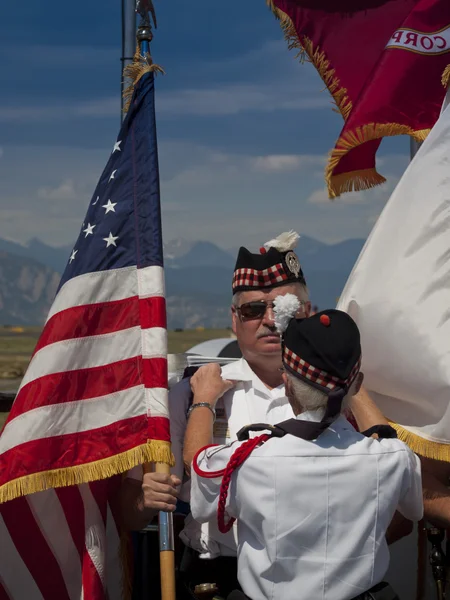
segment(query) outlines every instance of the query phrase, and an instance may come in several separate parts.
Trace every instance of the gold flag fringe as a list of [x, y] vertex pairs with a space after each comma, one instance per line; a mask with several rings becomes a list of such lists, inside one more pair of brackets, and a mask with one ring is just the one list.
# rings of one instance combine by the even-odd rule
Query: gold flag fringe
[[370, 123], [344, 134], [337, 142], [337, 147], [331, 151], [326, 170], [325, 175], [329, 196], [332, 199], [345, 192], [365, 190], [385, 182], [385, 178], [378, 173], [375, 168], [333, 175], [335, 169], [343, 157], [353, 149], [369, 141], [397, 135], [409, 135], [419, 142], [424, 142], [431, 129], [415, 130], [408, 126], [394, 123], [384, 124]]
[[168, 464], [174, 466], [174, 459], [169, 442], [157, 440], [149, 440], [147, 443], [117, 455], [86, 464], [36, 473], [12, 480], [0, 487], [0, 504], [18, 497], [54, 488], [70, 486], [108, 478], [127, 471], [139, 464], [151, 462]]
[[445, 88], [446, 88], [449, 86], [450, 82], [450, 63], [445, 69], [442, 76], [442, 83]]
[[338, 110], [346, 121], [352, 109], [352, 103], [347, 94], [347, 89], [342, 87], [339, 79], [336, 75], [335, 69], [331, 68], [330, 62], [326, 57], [325, 53], [313, 44], [312, 40], [304, 36], [301, 41], [291, 18], [283, 11], [276, 7], [274, 0], [267, 0], [267, 4], [275, 16], [279, 21], [288, 45], [288, 50], [298, 50], [296, 57], [303, 61], [307, 58], [315, 67], [332, 96]]
[[[387, 180], [373, 168], [332, 175], [335, 169], [344, 155], [354, 148], [368, 141], [396, 135], [409, 135], [419, 142], [425, 141], [430, 129], [414, 131], [410, 126], [398, 124], [378, 124], [372, 123], [347, 133], [339, 139], [336, 148], [331, 151], [325, 174], [330, 199], [335, 198], [346, 192], [367, 190], [383, 183]], [[332, 96], [340, 113], [346, 121], [353, 107], [346, 88], [342, 87], [340, 81], [325, 54], [320, 48], [314, 46], [312, 40], [305, 36], [300, 39], [292, 19], [283, 11], [277, 7], [274, 0], [266, 0], [268, 6], [279, 21], [290, 50], [294, 49], [298, 51], [297, 57], [303, 61], [306, 57], [314, 65]], [[448, 86], [450, 82], [450, 64], [443, 73], [442, 80], [443, 84]]]
[[129, 78], [131, 81], [130, 85], [123, 91], [124, 106], [123, 110], [125, 113], [128, 111], [133, 95], [135, 87], [143, 76], [147, 73], [152, 72], [156, 74], [160, 73], [165, 74], [164, 70], [159, 66], [153, 63], [151, 55], [147, 54], [145, 57], [141, 55], [141, 48], [138, 43], [132, 63], [125, 67], [123, 74], [125, 78]]
[[395, 422], [390, 422], [391, 426], [397, 431], [398, 438], [404, 442], [417, 454], [425, 458], [433, 459], [446, 462], [450, 462], [450, 444], [431, 441], [411, 432]]
[[377, 172], [375, 168], [371, 168], [369, 169], [357, 170], [332, 176], [330, 180], [333, 192], [330, 191], [330, 184], [327, 179], [328, 190], [330, 198], [334, 198], [343, 193], [362, 191], [382, 184], [386, 182], [386, 180], [382, 175]]

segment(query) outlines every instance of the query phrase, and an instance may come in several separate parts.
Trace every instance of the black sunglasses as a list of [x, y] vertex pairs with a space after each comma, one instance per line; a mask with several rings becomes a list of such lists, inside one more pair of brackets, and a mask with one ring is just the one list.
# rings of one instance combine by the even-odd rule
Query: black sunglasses
[[[260, 300], [262, 301], [254, 301], [245, 303], [235, 308], [239, 315], [242, 320], [254, 320], [263, 318], [265, 314], [268, 307], [271, 307], [273, 310], [274, 302], [267, 302]], [[305, 304], [303, 301], [300, 301], [300, 307], [299, 312], [302, 310]]]

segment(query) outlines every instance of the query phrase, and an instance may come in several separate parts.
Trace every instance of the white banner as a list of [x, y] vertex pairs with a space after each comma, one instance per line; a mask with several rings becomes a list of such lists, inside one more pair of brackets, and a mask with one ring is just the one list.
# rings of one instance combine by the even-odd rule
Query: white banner
[[400, 427], [400, 435], [419, 453], [429, 457], [450, 461], [450, 106], [443, 113], [406, 171], [379, 218], [352, 272], [340, 299], [339, 308], [349, 313], [356, 321], [361, 331], [363, 363], [366, 387], [385, 415]]

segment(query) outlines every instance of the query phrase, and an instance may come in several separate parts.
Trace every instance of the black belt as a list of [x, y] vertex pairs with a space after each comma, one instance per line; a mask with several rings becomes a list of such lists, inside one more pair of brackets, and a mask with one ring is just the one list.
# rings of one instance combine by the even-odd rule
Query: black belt
[[380, 582], [365, 593], [361, 594], [352, 600], [399, 600], [398, 596], [391, 586], [386, 582]]
[[[353, 600], [399, 600], [397, 595], [388, 583], [382, 582], [372, 588], [368, 591], [361, 594], [354, 598]], [[234, 590], [228, 595], [227, 600], [252, 600], [247, 596], [240, 590]]]

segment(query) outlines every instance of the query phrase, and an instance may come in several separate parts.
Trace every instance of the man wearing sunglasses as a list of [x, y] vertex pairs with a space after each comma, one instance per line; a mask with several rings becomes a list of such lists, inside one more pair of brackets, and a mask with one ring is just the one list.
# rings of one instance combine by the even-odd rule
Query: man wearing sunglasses
[[[214, 416], [214, 424], [211, 434], [215, 443], [225, 443], [236, 439], [236, 433], [244, 425], [254, 422], [265, 422], [273, 424], [292, 417], [292, 410], [285, 394], [282, 378], [281, 345], [274, 323], [273, 302], [277, 295], [294, 294], [301, 304], [297, 317], [308, 317], [311, 309], [306, 282], [294, 249], [299, 239], [298, 233], [290, 231], [264, 244], [257, 254], [243, 247], [239, 251], [232, 281], [232, 327], [244, 358], [221, 369], [223, 377], [237, 382], [233, 388], [220, 377], [220, 368], [210, 374], [212, 386], [219, 382], [221, 398], [215, 407], [209, 407], [191, 391], [190, 379], [183, 380], [169, 392], [169, 401], [172, 448], [176, 462], [172, 476], [150, 473], [145, 476], [143, 510], [128, 511], [129, 528], [136, 529], [143, 527], [156, 509], [174, 510], [176, 498], [175, 485], [185, 478], [178, 497], [187, 507], [190, 499], [190, 481], [188, 473], [193, 455], [199, 448], [211, 442], [203, 433], [203, 420]], [[233, 536], [223, 536], [217, 530], [209, 532], [208, 526], [201, 526], [188, 515], [181, 537], [185, 544], [194, 550], [194, 559], [200, 554], [205, 558], [236, 557], [236, 545]], [[139, 490], [143, 477], [142, 468], [137, 467], [127, 474], [130, 491]], [[184, 438], [188, 421], [198, 425], [198, 435], [193, 446], [184, 448]], [[232, 570], [236, 578], [236, 560], [232, 558]], [[138, 504], [127, 499], [126, 506]], [[206, 568], [216, 563], [212, 559]], [[187, 569], [193, 572], [192, 564]]]
[[[198, 449], [212, 442], [222, 444], [235, 440], [237, 432], [248, 423], [263, 422], [274, 424], [293, 417], [292, 409], [286, 396], [283, 384], [280, 337], [275, 328], [273, 308], [274, 299], [279, 295], [294, 294], [300, 303], [297, 317], [308, 317], [311, 309], [306, 283], [298, 258], [294, 252], [299, 236], [294, 232], [287, 232], [268, 242], [256, 254], [242, 247], [239, 251], [233, 276], [232, 289], [232, 327], [244, 358], [222, 368], [222, 378], [218, 365], [212, 365], [201, 373], [203, 390], [210, 385], [218, 399], [214, 406], [209, 399], [195, 393], [195, 378], [191, 387], [189, 380], [184, 380], [171, 390], [169, 398], [172, 446], [176, 461], [176, 476], [186, 478], [180, 493], [180, 499], [188, 504], [190, 489], [189, 470], [193, 456]], [[215, 523], [199, 525], [189, 514], [180, 537], [187, 547], [181, 568], [187, 575], [191, 589], [198, 583], [216, 582], [223, 595], [236, 585], [236, 542], [232, 531], [226, 535], [220, 534]], [[194, 433], [189, 444], [184, 446], [186, 426]]]

